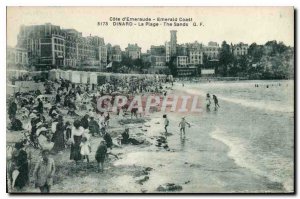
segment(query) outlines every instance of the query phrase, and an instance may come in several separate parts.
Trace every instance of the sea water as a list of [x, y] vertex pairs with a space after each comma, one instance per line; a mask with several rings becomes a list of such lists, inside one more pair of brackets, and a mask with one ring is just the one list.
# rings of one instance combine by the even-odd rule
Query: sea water
[[[213, 104], [211, 110], [196, 114], [186, 114], [186, 120], [191, 123], [191, 128], [186, 128], [186, 138], [180, 137], [178, 124], [183, 114], [169, 113], [170, 125], [168, 129], [172, 134], [168, 139], [169, 151], [155, 147], [155, 141], [151, 147], [135, 150], [128, 154], [121, 160], [117, 161], [115, 165], [130, 165], [149, 166], [153, 168], [151, 172], [149, 181], [144, 183], [143, 188], [151, 192], [156, 190], [159, 185], [166, 183], [176, 183], [183, 186], [182, 192], [292, 192], [294, 188], [294, 86], [293, 81], [243, 81], [239, 82], [218, 82], [185, 84], [184, 88], [179, 84], [175, 85], [174, 89], [186, 92], [192, 95], [199, 95], [201, 102], [205, 103], [206, 93], [215, 94], [219, 100], [220, 108], [214, 111]], [[150, 123], [151, 128], [147, 131], [148, 137], [161, 135], [163, 131], [163, 119], [159, 116], [154, 117]], [[255, 87], [256, 83], [260, 87]]]
[[[220, 107], [216, 116], [210, 118], [214, 121], [214, 129], [211, 133], [212, 137], [222, 142], [230, 148], [229, 156], [234, 159], [237, 164], [248, 169], [252, 172], [267, 177], [269, 180], [282, 183], [285, 191], [293, 191], [294, 187], [294, 105], [294, 86], [293, 81], [244, 81], [240, 82], [219, 82], [196, 85], [191, 85], [191, 92], [198, 92], [203, 95], [207, 93], [218, 96]], [[259, 87], [254, 87], [256, 83]]]

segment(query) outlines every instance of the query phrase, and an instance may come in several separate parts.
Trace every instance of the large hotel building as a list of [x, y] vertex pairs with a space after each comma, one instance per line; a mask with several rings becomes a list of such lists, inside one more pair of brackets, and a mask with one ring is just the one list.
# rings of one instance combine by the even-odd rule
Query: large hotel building
[[96, 36], [83, 37], [81, 33], [73, 29], [62, 29], [58, 26], [47, 23], [43, 25], [22, 26], [19, 33], [18, 38], [17, 47], [27, 49], [29, 64], [35, 66], [40, 70], [58, 67], [68, 67], [72, 68], [84, 66], [102, 69], [107, 65], [107, 50], [103, 38]]

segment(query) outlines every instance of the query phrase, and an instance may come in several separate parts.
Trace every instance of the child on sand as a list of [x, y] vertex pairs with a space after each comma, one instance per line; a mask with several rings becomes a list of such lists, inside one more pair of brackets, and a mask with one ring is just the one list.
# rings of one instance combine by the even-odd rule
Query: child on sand
[[96, 172], [100, 172], [100, 165], [101, 167], [101, 172], [103, 172], [104, 168], [104, 161], [106, 157], [107, 149], [107, 145], [106, 147], [105, 141], [101, 141], [99, 146], [98, 147], [98, 148], [95, 155], [95, 160], [96, 158], [98, 165], [97, 164], [98, 168], [98, 171]]
[[164, 126], [166, 135], [168, 132], [167, 133], [167, 128], [169, 124], [169, 121], [166, 114], [163, 115], [164, 121]]
[[84, 159], [85, 157], [87, 160], [87, 164], [89, 164], [89, 156], [91, 152], [91, 147], [89, 142], [87, 138], [88, 137], [83, 137], [81, 141], [81, 142], [80, 146], [81, 148], [80, 152]]

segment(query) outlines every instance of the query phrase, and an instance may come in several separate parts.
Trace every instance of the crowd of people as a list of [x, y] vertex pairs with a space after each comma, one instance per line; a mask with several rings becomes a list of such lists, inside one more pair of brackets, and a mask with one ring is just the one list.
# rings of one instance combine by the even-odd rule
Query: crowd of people
[[[103, 172], [105, 158], [111, 153], [110, 150], [114, 145], [109, 130], [110, 120], [112, 116], [110, 112], [100, 112], [97, 108], [97, 99], [104, 95], [110, 95], [114, 96], [115, 93], [120, 93], [128, 96], [146, 92], [163, 93], [162, 83], [166, 80], [148, 79], [112, 79], [102, 84], [96, 85], [74, 84], [67, 80], [62, 79], [54, 81], [46, 81], [44, 84], [44, 90], [37, 90], [29, 92], [18, 92], [8, 98], [8, 116], [9, 120], [8, 129], [24, 135], [26, 139], [21, 139], [15, 145], [8, 171], [11, 185], [14, 190], [22, 190], [29, 181], [28, 154], [23, 146], [28, 145], [40, 151], [42, 155], [36, 163], [33, 174], [35, 186], [40, 188], [40, 192], [50, 192], [50, 188], [53, 183], [53, 177], [55, 170], [55, 161], [48, 156], [64, 152], [68, 147], [70, 151], [70, 160], [74, 161], [76, 165], [84, 159], [89, 165], [91, 150], [91, 140], [95, 137], [101, 138], [94, 156], [98, 166], [98, 172]], [[141, 144], [142, 142], [130, 137], [128, 128], [125, 128], [122, 137], [121, 144]], [[127, 114], [125, 109], [118, 111], [116, 117]]]
[[[137, 110], [133, 108], [131, 112], [127, 113], [128, 103], [119, 108], [117, 112], [99, 111], [97, 102], [100, 97], [106, 95], [112, 96], [112, 105], [115, 95], [120, 94], [126, 96], [130, 99], [137, 94], [144, 94], [149, 93], [157, 95], [166, 96], [167, 91], [163, 87], [165, 79], [160, 80], [144, 78], [136, 79], [121, 78], [119, 79], [111, 79], [102, 83], [97, 85], [75, 84], [67, 80], [62, 79], [54, 81], [45, 81], [43, 90], [36, 90], [28, 92], [18, 92], [8, 98], [8, 129], [13, 132], [24, 135], [19, 141], [15, 143], [8, 169], [8, 176], [12, 189], [18, 191], [22, 190], [29, 182], [29, 177], [30, 170], [28, 162], [29, 156], [24, 148], [25, 146], [29, 146], [40, 152], [40, 156], [35, 158], [36, 160], [32, 175], [36, 188], [39, 188], [42, 193], [49, 192], [53, 183], [53, 177], [55, 173], [55, 161], [48, 155], [54, 155], [70, 151], [69, 159], [74, 162], [76, 167], [86, 160], [87, 169], [91, 161], [91, 150], [95, 151], [94, 159], [97, 164], [97, 172], [103, 172], [105, 159], [110, 155], [115, 155], [111, 151], [115, 144], [110, 133], [110, 120], [113, 118], [138, 117]], [[119, 144], [129, 144], [136, 145], [143, 144], [143, 141], [138, 140], [130, 136], [128, 127], [124, 127]], [[183, 117], [179, 124], [180, 131], [180, 135], [184, 137], [186, 125], [191, 126]], [[165, 132], [167, 137], [168, 132], [169, 120], [166, 114], [163, 115]], [[100, 138], [96, 148], [92, 149], [91, 141], [95, 138]], [[207, 109], [210, 109], [211, 101], [210, 95], [206, 94]], [[219, 106], [217, 97], [213, 95], [213, 99], [216, 110]]]

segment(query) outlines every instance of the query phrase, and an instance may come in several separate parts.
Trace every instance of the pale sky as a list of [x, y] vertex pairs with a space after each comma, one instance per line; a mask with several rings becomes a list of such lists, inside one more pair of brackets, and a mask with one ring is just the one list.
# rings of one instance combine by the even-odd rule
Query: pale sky
[[[225, 40], [229, 43], [235, 43], [242, 42], [250, 44], [254, 42], [259, 44], [263, 44], [271, 40], [283, 41], [287, 45], [294, 46], [294, 12], [293, 7], [7, 7], [7, 45], [11, 46], [15, 46], [17, 42], [17, 37], [21, 24], [30, 25], [43, 24], [49, 22], [62, 28], [72, 28], [83, 33], [84, 36], [92, 35], [96, 35], [104, 38], [106, 44], [120, 45], [123, 51], [129, 43], [137, 43], [142, 49], [143, 53], [153, 45], [164, 45], [165, 41], [170, 41], [170, 30], [177, 30], [177, 44], [197, 41], [206, 44], [210, 41], [215, 41], [220, 44]], [[102, 22], [109, 21], [110, 17], [148, 17], [152, 18], [161, 17], [182, 17], [187, 18], [192, 17], [194, 22], [198, 23], [202, 22], [204, 26], [192, 27], [167, 27], [163, 26], [157, 27], [140, 27], [98, 26], [96, 22]]]

